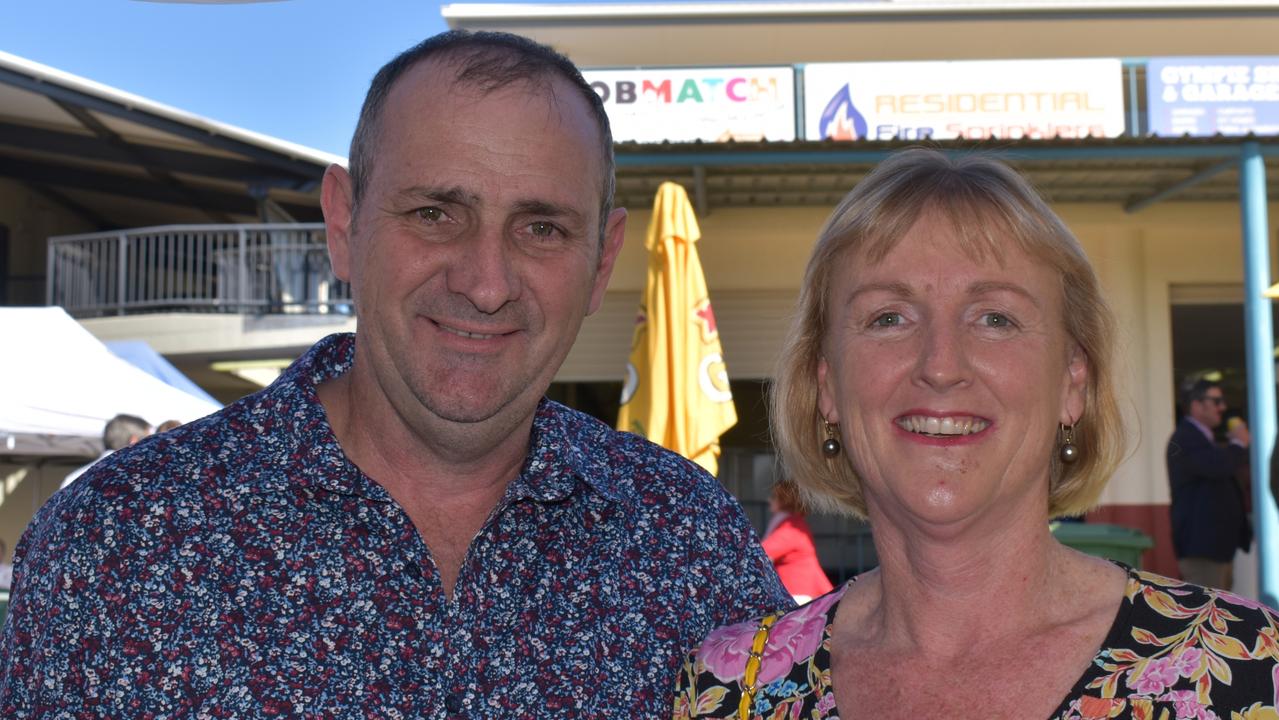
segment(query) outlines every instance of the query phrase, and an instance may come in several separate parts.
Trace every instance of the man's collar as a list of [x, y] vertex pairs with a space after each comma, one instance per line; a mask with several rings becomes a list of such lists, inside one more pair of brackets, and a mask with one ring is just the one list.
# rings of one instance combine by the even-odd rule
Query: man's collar
[[[293, 412], [288, 419], [299, 451], [309, 455], [299, 476], [266, 485], [300, 485], [304, 488], [319, 487], [338, 494], [362, 496], [374, 501], [388, 502], [392, 499], [383, 487], [362, 473], [346, 456], [336, 438], [317, 393], [318, 386], [349, 371], [354, 361], [355, 339], [354, 334], [335, 334], [322, 339], [281, 374], [272, 388], [282, 395], [303, 396], [305, 409]], [[589, 417], [543, 398], [536, 408], [527, 456], [519, 476], [513, 480], [507, 492], [508, 499], [529, 498], [542, 502], [562, 501], [574, 492], [579, 480], [612, 501], [621, 497], [609, 473], [606, 448], [608, 428]]]
[[609, 472], [606, 450], [603, 446], [609, 429], [593, 419], [544, 398], [540, 401], [535, 413], [528, 452], [523, 469], [508, 491], [508, 499], [529, 498], [542, 502], [551, 502], [565, 499], [575, 491], [579, 480], [609, 500], [621, 498]]
[[1197, 428], [1211, 441], [1215, 439], [1212, 430], [1192, 416], [1186, 414], [1185, 419]]

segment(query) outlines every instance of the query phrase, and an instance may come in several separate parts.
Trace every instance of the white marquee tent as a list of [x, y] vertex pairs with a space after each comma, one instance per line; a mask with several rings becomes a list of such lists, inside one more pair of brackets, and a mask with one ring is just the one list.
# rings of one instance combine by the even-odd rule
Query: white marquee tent
[[101, 436], [105, 422], [118, 413], [141, 416], [153, 425], [171, 419], [187, 422], [216, 411], [219, 407], [171, 386], [119, 358], [59, 307], [0, 308], [0, 334], [4, 349], [0, 351], [0, 455], [94, 457], [102, 450]]

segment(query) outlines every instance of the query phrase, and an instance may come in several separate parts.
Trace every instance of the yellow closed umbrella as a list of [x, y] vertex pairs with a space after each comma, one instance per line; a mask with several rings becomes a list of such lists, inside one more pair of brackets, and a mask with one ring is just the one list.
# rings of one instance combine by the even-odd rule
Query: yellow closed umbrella
[[684, 187], [668, 181], [659, 187], [645, 243], [649, 256], [646, 285], [636, 323], [617, 425], [618, 429], [634, 432], [697, 462], [713, 474], [717, 472], [720, 436], [737, 422], [717, 328], [696, 246], [701, 232]]

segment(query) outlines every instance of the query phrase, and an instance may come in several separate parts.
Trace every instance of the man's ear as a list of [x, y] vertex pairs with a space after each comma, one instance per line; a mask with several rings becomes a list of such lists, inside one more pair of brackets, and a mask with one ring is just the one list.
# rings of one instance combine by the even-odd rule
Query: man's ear
[[610, 213], [605, 225], [604, 236], [587, 313], [589, 315], [597, 311], [601, 304], [617, 258], [624, 241], [627, 212], [625, 208], [615, 208]]
[[346, 169], [336, 164], [331, 164], [327, 169], [323, 178], [321, 193], [321, 204], [325, 222], [327, 244], [333, 271], [336, 277], [345, 282], [349, 282], [351, 277], [351, 228], [353, 220], [352, 185], [350, 176]]

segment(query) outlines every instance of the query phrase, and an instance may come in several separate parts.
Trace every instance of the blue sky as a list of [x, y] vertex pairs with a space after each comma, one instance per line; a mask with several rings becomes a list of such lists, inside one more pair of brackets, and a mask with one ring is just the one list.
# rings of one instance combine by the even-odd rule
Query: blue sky
[[372, 74], [395, 54], [427, 36], [446, 29], [438, 3], [415, 0], [284, 0], [273, 2], [227, 4], [156, 2], [136, 0], [5, 0], [0, 3], [0, 50], [4, 51], [211, 118], [344, 156], [362, 99]]

